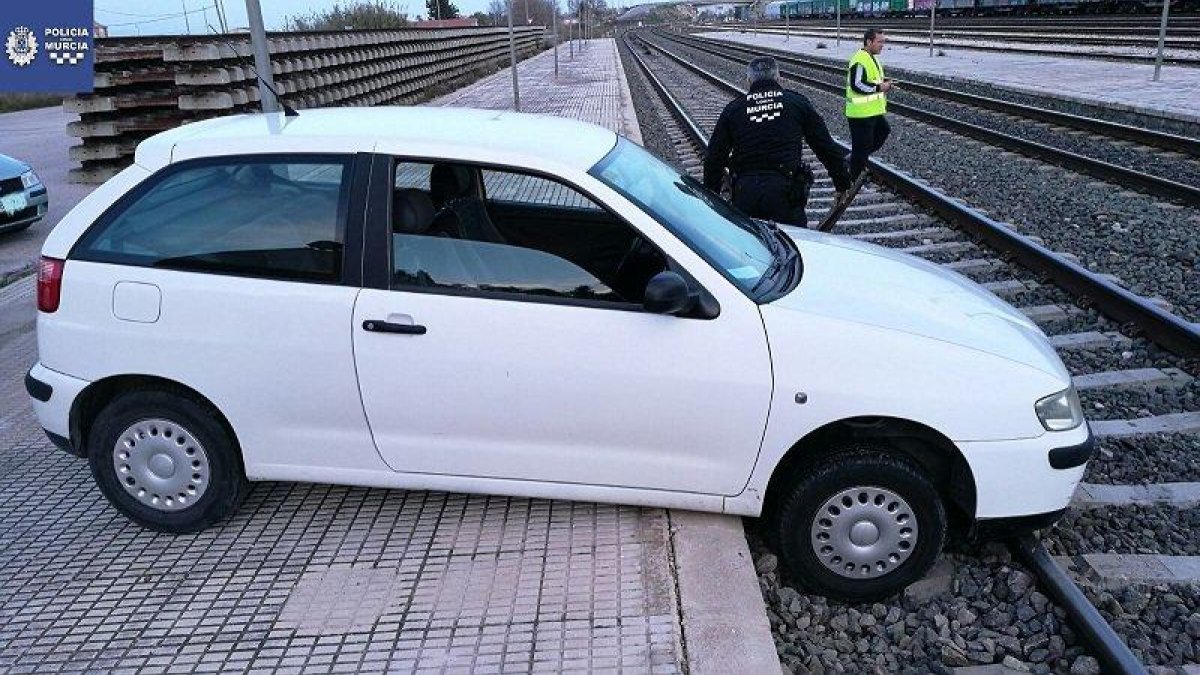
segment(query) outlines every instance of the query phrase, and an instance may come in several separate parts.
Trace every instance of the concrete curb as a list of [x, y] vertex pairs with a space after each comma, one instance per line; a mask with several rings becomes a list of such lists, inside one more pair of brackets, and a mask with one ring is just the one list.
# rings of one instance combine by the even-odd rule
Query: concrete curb
[[621, 110], [621, 134], [640, 145], [644, 145], [643, 139], [626, 73], [622, 63], [619, 47], [614, 52], [620, 88]]
[[740, 519], [732, 516], [684, 511], [669, 511], [671, 539], [678, 590], [678, 598], [688, 672], [692, 675], [764, 674], [779, 675], [781, 668], [748, 546]]

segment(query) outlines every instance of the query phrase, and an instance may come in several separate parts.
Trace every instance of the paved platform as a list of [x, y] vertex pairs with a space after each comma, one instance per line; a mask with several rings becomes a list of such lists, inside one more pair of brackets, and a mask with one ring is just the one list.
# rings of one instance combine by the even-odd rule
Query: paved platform
[[[554, 51], [547, 51], [517, 64], [521, 112], [545, 114], [582, 120], [607, 127], [640, 143], [641, 135], [623, 67], [618, 54], [615, 41], [611, 39], [593, 39], [560, 46], [558, 50], [558, 76], [554, 70]], [[506, 68], [490, 76], [450, 94], [434, 100], [431, 105], [438, 105], [493, 109], [513, 109], [513, 99], [511, 70]]]
[[[0, 673], [67, 671], [82, 672], [472, 673], [591, 672], [658, 673], [779, 673], [779, 665], [740, 522], [731, 517], [612, 505], [290, 483], [258, 483], [234, 518], [198, 535], [172, 536], [141, 530], [111, 509], [94, 486], [86, 462], [53, 449], [38, 428], [21, 382], [26, 367], [35, 360], [33, 280], [28, 278], [0, 290]], [[636, 120], [613, 42], [596, 40], [570, 58], [562, 50], [559, 79], [554, 79], [550, 52], [521, 64], [525, 110], [582, 117], [638, 139]], [[504, 71], [442, 99], [442, 103], [505, 108], [511, 73]]]
[[[1160, 82], [1152, 81], [1153, 66], [1099, 60], [976, 51], [960, 48], [943, 48], [944, 56], [930, 56], [926, 46], [888, 45], [881, 58], [885, 68], [901, 69], [967, 81], [983, 82], [1019, 91], [1200, 124], [1196, 91], [1200, 90], [1200, 69], [1180, 66], [1163, 66]], [[830, 38], [800, 37], [777, 34], [719, 31], [699, 35], [795, 52], [811, 56], [847, 60], [860, 44], [860, 34], [847, 29], [839, 46]], [[818, 50], [817, 43], [827, 46]]]

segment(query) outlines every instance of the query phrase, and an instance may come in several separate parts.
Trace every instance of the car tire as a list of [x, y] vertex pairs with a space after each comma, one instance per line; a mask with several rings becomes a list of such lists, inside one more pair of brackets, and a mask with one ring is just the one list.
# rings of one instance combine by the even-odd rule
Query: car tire
[[857, 448], [832, 455], [799, 476], [783, 499], [776, 518], [775, 536], [785, 566], [797, 582], [822, 595], [844, 601], [861, 602], [889, 597], [926, 574], [936, 561], [947, 536], [947, 513], [939, 492], [916, 464], [904, 457], [873, 448]]
[[93, 475], [101, 491], [112, 505], [137, 524], [151, 530], [172, 533], [190, 533], [202, 530], [235, 512], [249, 489], [237, 440], [211, 406], [183, 393], [167, 389], [142, 389], [119, 396], [103, 408], [95, 420], [87, 439], [87, 454]]

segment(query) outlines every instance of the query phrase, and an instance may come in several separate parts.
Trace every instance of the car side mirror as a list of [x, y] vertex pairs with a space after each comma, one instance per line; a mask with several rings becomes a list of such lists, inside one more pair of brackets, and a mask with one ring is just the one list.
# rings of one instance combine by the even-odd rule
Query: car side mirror
[[692, 309], [696, 300], [686, 280], [679, 273], [672, 271], [663, 271], [655, 275], [648, 281], [643, 298], [643, 305], [646, 310], [653, 313], [675, 315], [684, 313]]

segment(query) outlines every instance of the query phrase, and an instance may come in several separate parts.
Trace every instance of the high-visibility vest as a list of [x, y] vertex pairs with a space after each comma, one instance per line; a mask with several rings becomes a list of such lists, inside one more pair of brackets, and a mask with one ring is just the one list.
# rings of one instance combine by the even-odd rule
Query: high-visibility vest
[[852, 70], [855, 64], [861, 65], [865, 71], [865, 78], [868, 83], [877, 85], [883, 82], [884, 78], [883, 67], [864, 49], [860, 49], [852, 55], [848, 65], [846, 77], [846, 102], [845, 113], [848, 118], [863, 118], [882, 115], [886, 112], [886, 95], [881, 90], [871, 94], [862, 94], [855, 91], [851, 86]]

